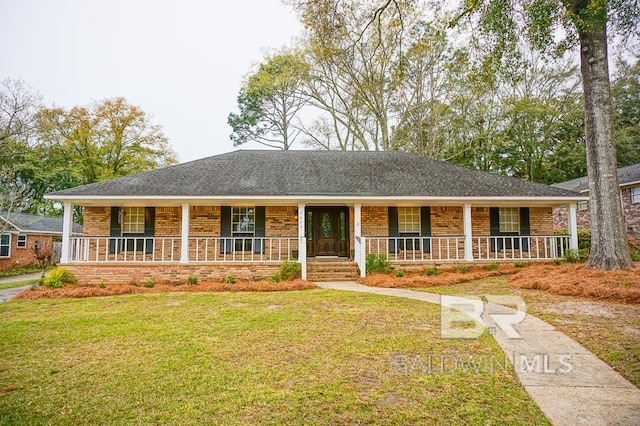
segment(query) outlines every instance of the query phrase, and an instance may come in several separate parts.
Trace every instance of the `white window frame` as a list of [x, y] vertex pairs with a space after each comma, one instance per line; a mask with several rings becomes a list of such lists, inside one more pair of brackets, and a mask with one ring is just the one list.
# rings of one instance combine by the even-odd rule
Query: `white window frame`
[[17, 236], [16, 244], [16, 248], [20, 249], [24, 249], [27, 248], [27, 236], [26, 234], [22, 234]]
[[636, 204], [640, 203], [640, 186], [636, 187], [634, 187], [630, 188], [631, 203], [634, 204]]
[[244, 236], [255, 236], [255, 214], [256, 210], [255, 206], [232, 206], [231, 221], [232, 235], [241, 237]]
[[501, 233], [520, 233], [520, 209], [517, 207], [499, 207], [499, 225]]
[[[0, 258], [10, 258], [11, 256], [11, 234], [0, 234]], [[6, 255], [2, 255], [2, 249], [6, 247], [7, 253]], [[3, 238], [7, 238], [7, 243], [3, 243]]]
[[122, 232], [124, 234], [144, 234], [145, 226], [145, 207], [123, 207]]
[[420, 235], [421, 231], [421, 214], [420, 207], [398, 207], [398, 231], [399, 235], [416, 234]]
[[581, 201], [577, 203], [577, 210], [580, 211], [584, 211], [588, 210], [589, 205], [588, 203], [590, 202], [586, 201]]

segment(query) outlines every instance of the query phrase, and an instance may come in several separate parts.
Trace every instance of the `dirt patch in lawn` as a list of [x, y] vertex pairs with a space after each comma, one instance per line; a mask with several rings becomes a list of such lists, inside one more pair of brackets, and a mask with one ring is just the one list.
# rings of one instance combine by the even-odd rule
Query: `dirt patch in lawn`
[[103, 287], [71, 284], [66, 285], [62, 288], [51, 289], [42, 286], [26, 290], [17, 295], [15, 299], [33, 299], [48, 298], [52, 299], [63, 298], [82, 298], [100, 296], [109, 296], [127, 294], [150, 293], [179, 292], [240, 292], [244, 291], [261, 292], [304, 290], [317, 288], [313, 283], [299, 280], [276, 282], [239, 282], [235, 284], [219, 283], [201, 283], [194, 285], [183, 284], [181, 285], [159, 284], [151, 288], [129, 284], [108, 284]]
[[608, 272], [591, 268], [585, 268], [583, 264], [572, 264], [568, 263], [563, 265], [543, 264], [530, 266], [508, 277], [508, 283], [515, 287], [529, 289], [537, 289], [561, 295], [585, 297], [596, 300], [608, 300], [635, 304], [640, 303], [640, 262], [633, 268]]
[[360, 284], [375, 287], [398, 288], [423, 288], [453, 285], [476, 280], [508, 274], [512, 274], [522, 269], [509, 265], [499, 265], [496, 270], [488, 270], [484, 267], [478, 266], [472, 267], [468, 267], [465, 272], [456, 271], [455, 269], [439, 269], [436, 275], [426, 275], [426, 273], [414, 273], [408, 274], [402, 277], [396, 277], [391, 274], [372, 274], [357, 280]]

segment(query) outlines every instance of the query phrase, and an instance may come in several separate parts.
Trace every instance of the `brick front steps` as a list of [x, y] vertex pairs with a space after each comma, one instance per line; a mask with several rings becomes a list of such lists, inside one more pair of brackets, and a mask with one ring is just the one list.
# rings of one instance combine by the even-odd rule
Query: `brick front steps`
[[311, 258], [307, 260], [307, 281], [351, 281], [356, 280], [359, 276], [359, 271], [355, 262], [349, 259], [343, 258]]

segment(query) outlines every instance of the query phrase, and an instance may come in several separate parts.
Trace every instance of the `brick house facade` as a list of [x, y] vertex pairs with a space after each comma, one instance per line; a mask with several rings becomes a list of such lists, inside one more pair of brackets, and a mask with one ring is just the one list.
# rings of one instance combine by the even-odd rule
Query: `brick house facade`
[[[625, 225], [628, 234], [640, 239], [640, 164], [636, 164], [618, 169], [618, 180], [619, 180]], [[577, 208], [576, 220], [578, 229], [586, 229], [590, 228], [590, 213], [588, 200], [578, 203]], [[588, 177], [583, 177], [554, 185], [561, 188], [583, 193], [588, 196]], [[555, 230], [564, 230], [568, 229], [568, 209], [564, 206], [559, 206], [553, 209], [553, 221]]]
[[[230, 274], [242, 279], [257, 279], [272, 276], [284, 260], [293, 259], [301, 263], [304, 279], [312, 279], [313, 263], [328, 262], [337, 271], [348, 265], [364, 276], [367, 255], [385, 255], [393, 264], [413, 267], [449, 263], [553, 259], [576, 243], [574, 236], [553, 237], [553, 208], [558, 205], [574, 205], [585, 198], [577, 194], [532, 183], [476, 171], [433, 160], [400, 153], [373, 153], [239, 151], [142, 174], [58, 192], [47, 197], [64, 202], [67, 221], [73, 205], [84, 205], [83, 237], [63, 238], [63, 261], [88, 283], [143, 281], [150, 279], [157, 281], [184, 282], [191, 274], [203, 279], [219, 280]], [[347, 278], [335, 272], [334, 279]]]
[[[63, 233], [63, 223], [62, 218], [53, 218], [14, 212], [0, 212], [0, 270], [31, 266], [37, 263], [33, 250], [34, 246], [52, 248], [59, 248]], [[82, 232], [82, 227], [74, 223], [73, 233], [77, 235]]]

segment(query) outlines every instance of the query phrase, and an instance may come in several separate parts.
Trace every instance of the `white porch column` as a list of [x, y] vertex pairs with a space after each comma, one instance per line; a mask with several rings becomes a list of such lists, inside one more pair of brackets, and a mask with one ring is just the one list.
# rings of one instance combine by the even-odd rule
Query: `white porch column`
[[465, 260], [471, 262], [473, 261], [473, 244], [472, 235], [471, 204], [465, 204], [463, 210], [464, 248], [464, 252]]
[[364, 245], [362, 244], [361, 217], [361, 204], [357, 202], [354, 206], [354, 242], [355, 246], [354, 255], [355, 261], [358, 265], [360, 269], [360, 273], [363, 278], [366, 274], [364, 262], [361, 261], [364, 256]]
[[70, 239], [73, 227], [73, 211], [74, 205], [68, 202], [64, 202], [63, 221], [62, 249], [60, 263], [64, 264], [69, 262], [70, 246]]
[[306, 241], [305, 232], [306, 234], [305, 221], [306, 215], [305, 208], [305, 204], [301, 203], [302, 204], [298, 204], [298, 236], [299, 240], [298, 251], [298, 261], [301, 265], [302, 280], [307, 280], [307, 262], [306, 245]]
[[181, 234], [181, 252], [180, 263], [189, 263], [189, 238], [190, 216], [190, 205], [187, 203], [183, 203], [182, 206]]
[[569, 206], [568, 223], [568, 231], [570, 236], [569, 247], [571, 249], [578, 249], [578, 244], [577, 221], [577, 214], [576, 216], [577, 208], [577, 204], [572, 202]]

